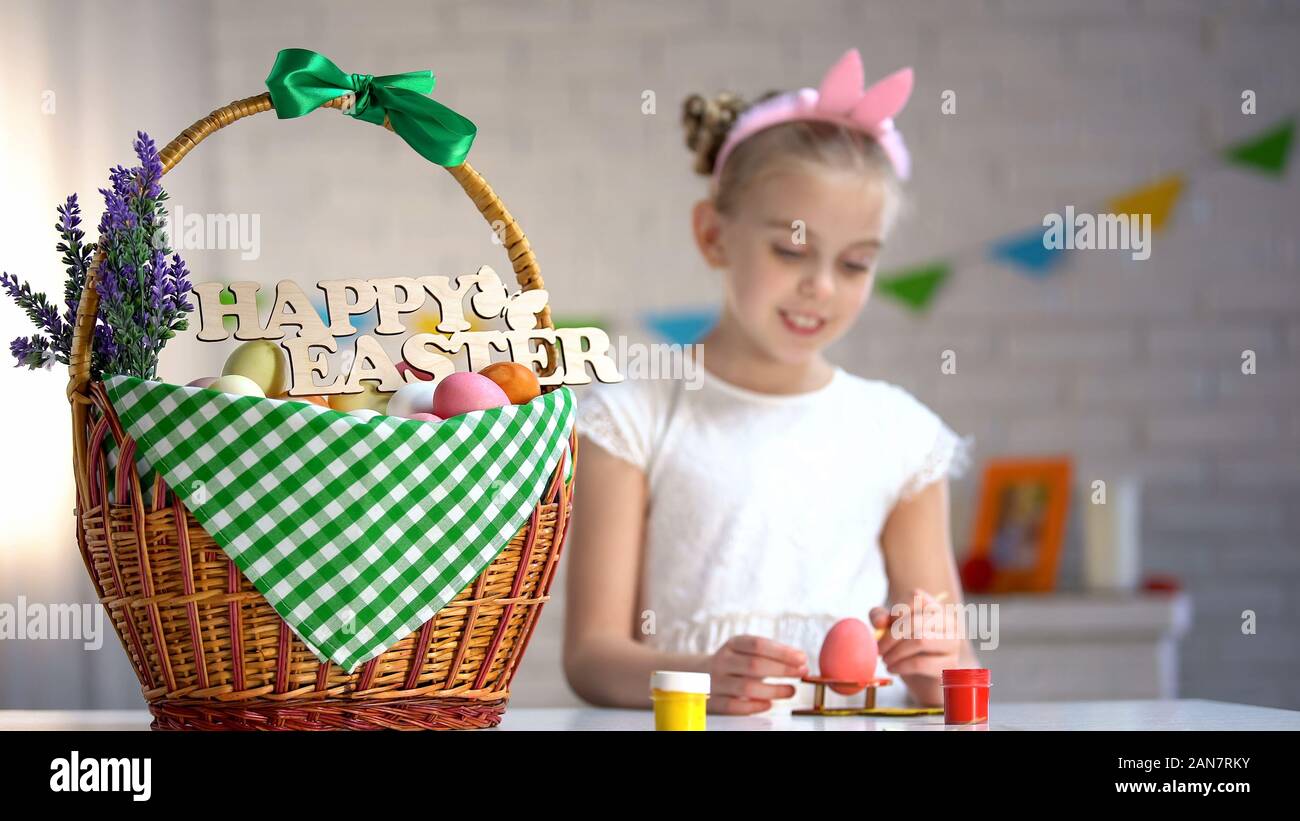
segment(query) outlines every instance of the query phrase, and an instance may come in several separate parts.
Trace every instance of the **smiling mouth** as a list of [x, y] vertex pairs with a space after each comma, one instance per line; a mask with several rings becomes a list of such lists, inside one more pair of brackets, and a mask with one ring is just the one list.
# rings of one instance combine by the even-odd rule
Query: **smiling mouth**
[[820, 331], [826, 325], [826, 319], [813, 314], [788, 311], [781, 309], [777, 309], [785, 325], [791, 332], [801, 335], [812, 335]]

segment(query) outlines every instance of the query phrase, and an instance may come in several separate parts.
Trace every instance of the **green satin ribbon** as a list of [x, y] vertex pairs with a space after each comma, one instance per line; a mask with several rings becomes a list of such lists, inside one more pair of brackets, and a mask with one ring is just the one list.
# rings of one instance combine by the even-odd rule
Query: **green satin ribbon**
[[310, 50], [293, 48], [280, 50], [266, 82], [277, 117], [284, 119], [300, 117], [349, 92], [355, 93], [355, 106], [346, 114], [382, 127], [386, 115], [394, 131], [418, 153], [431, 162], [448, 167], [463, 164], [478, 130], [472, 121], [427, 96], [435, 85], [435, 76], [428, 70], [377, 76], [344, 72], [325, 56]]

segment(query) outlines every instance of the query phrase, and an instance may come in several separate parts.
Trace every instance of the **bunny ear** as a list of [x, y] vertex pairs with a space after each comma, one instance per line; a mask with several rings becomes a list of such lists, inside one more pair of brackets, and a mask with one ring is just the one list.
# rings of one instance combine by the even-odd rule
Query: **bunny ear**
[[865, 125], [874, 125], [895, 116], [903, 109], [913, 89], [913, 70], [909, 67], [900, 70], [884, 78], [865, 91], [851, 112], [851, 117], [856, 121]]
[[849, 49], [827, 72], [820, 83], [818, 109], [831, 113], [843, 114], [848, 112], [862, 95], [864, 76], [861, 57], [857, 49]]

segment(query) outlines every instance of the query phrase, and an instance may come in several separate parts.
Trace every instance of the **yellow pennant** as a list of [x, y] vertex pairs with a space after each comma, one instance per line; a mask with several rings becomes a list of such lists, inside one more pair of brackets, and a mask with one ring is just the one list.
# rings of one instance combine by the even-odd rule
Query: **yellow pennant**
[[1131, 191], [1112, 200], [1108, 206], [1110, 212], [1116, 214], [1150, 214], [1152, 230], [1161, 230], [1167, 222], [1184, 187], [1184, 177], [1180, 174], [1174, 174], [1155, 183], [1136, 190]]

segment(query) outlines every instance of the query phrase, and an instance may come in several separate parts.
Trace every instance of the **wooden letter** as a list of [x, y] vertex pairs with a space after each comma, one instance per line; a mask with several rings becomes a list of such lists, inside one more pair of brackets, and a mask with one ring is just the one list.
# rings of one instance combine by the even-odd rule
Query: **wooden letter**
[[[561, 341], [565, 372], [563, 384], [588, 384], [591, 380], [586, 371], [586, 364], [590, 364], [597, 380], [604, 383], [619, 382], [623, 381], [623, 377], [618, 373], [616, 365], [607, 353], [610, 346], [608, 335], [600, 328], [567, 328], [555, 330], [556, 335]], [[582, 347], [585, 340], [587, 348]]]
[[322, 346], [329, 335], [323, 321], [300, 286], [292, 280], [281, 280], [276, 286], [276, 299], [263, 338], [270, 339], [281, 339], [285, 336], [284, 325], [300, 328], [299, 336], [313, 340]]
[[[425, 288], [419, 280], [407, 276], [369, 280], [376, 290], [379, 319], [379, 323], [374, 329], [374, 333], [382, 335], [397, 335], [405, 332], [405, 327], [401, 324], [400, 315], [418, 310], [424, 303], [426, 296]], [[400, 288], [403, 298], [398, 299], [397, 292]]]
[[264, 338], [256, 304], [256, 295], [261, 286], [255, 282], [232, 282], [229, 288], [235, 297], [232, 305], [221, 304], [220, 294], [227, 289], [222, 283], [206, 282], [194, 286], [193, 290], [198, 296], [198, 308], [200, 316], [200, 330], [197, 337], [200, 341], [223, 341], [229, 336], [224, 327], [224, 316], [236, 316], [237, 324], [235, 338], [242, 341]]
[[337, 352], [337, 343], [333, 337], [325, 336], [318, 339], [295, 337], [281, 344], [288, 351], [290, 367], [290, 388], [287, 394], [294, 396], [338, 394], [344, 392], [344, 379], [341, 375], [327, 384], [319, 386], [315, 385], [314, 374], [318, 374], [323, 379], [328, 380], [330, 364], [328, 358], [322, 353], [313, 357], [311, 353], [312, 348], [323, 348], [330, 353]]
[[404, 384], [403, 378], [377, 340], [369, 335], [363, 335], [356, 341], [356, 351], [351, 372], [348, 374], [343, 393], [358, 393], [363, 391], [362, 380], [378, 381], [378, 390], [385, 392], [394, 392]]
[[[448, 338], [440, 334], [421, 333], [410, 336], [404, 343], [401, 350], [402, 357], [411, 367], [431, 374], [435, 384], [456, 370], [453, 360], [447, 355], [458, 350], [459, 346], [453, 346]], [[418, 377], [407, 371], [407, 382], [418, 382]], [[446, 353], [441, 353], [431, 350], [433, 346]]]
[[[321, 282], [316, 286], [325, 292], [327, 311], [330, 323], [328, 331], [333, 336], [351, 336], [358, 330], [350, 323], [350, 316], [366, 314], [375, 307], [377, 297], [375, 289], [369, 282], [359, 279], [344, 279]], [[346, 296], [348, 291], [357, 293], [356, 303], [349, 303]]]

